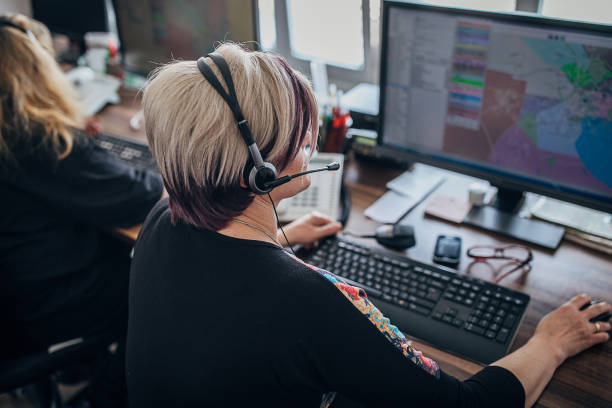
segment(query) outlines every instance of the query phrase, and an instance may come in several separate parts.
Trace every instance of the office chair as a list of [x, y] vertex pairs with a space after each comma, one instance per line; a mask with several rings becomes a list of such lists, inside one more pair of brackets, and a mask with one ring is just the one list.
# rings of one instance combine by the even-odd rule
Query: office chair
[[107, 335], [85, 339], [79, 338], [63, 343], [65, 345], [58, 348], [22, 356], [12, 360], [0, 363], [0, 393], [11, 392], [22, 389], [32, 404], [37, 408], [57, 408], [64, 407], [58, 388], [58, 371], [88, 360], [104, 350], [111, 343]]

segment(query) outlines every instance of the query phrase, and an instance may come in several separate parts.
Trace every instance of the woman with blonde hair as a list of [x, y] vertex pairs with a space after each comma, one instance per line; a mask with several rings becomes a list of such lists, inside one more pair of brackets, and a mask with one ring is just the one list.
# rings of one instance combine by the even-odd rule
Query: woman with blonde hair
[[[128, 167], [98, 147], [80, 128], [85, 125], [71, 85], [55, 61], [49, 32], [43, 24], [22, 15], [5, 15], [0, 17], [0, 324], [3, 330], [0, 357], [9, 358], [47, 349], [51, 345], [75, 338], [108, 334], [111, 341], [120, 341], [125, 336], [129, 259], [127, 251], [101, 233], [99, 229], [135, 225], [141, 222], [162, 193], [161, 179], [157, 173], [139, 171]], [[122, 370], [118, 370], [117, 382], [121, 384]]]
[[562, 360], [608, 338], [609, 323], [599, 323], [597, 334], [587, 319], [612, 308], [604, 303], [579, 311], [588, 298], [580, 295], [542, 320], [528, 344], [463, 382], [443, 372], [437, 363], [416, 350], [401, 332], [381, 314], [362, 289], [350, 285], [332, 273], [303, 263], [283, 249], [281, 243], [310, 243], [340, 230], [340, 225], [324, 217], [310, 216], [287, 226], [287, 238], [277, 232], [275, 204], [308, 188], [309, 176], [299, 177], [281, 185], [272, 180], [306, 170], [317, 136], [317, 107], [308, 81], [280, 57], [260, 52], [250, 52], [234, 44], [223, 44], [213, 53], [196, 61], [174, 62], [157, 70], [144, 93], [144, 111], [148, 141], [158, 163], [169, 197], [157, 203], [145, 222], [134, 251], [131, 273], [126, 367], [130, 404], [133, 408], [213, 406], [320, 407], [349, 405], [435, 407], [531, 407]]

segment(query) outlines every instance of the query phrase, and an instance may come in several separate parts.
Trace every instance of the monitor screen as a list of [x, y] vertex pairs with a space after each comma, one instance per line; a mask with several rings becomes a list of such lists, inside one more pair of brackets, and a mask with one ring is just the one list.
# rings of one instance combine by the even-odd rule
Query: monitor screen
[[253, 42], [256, 38], [255, 14], [252, 0], [122, 0], [115, 0], [114, 5], [125, 68], [133, 72], [146, 73], [162, 64], [174, 59], [186, 59], [193, 60], [214, 50], [215, 43], [226, 40], [238, 42], [252, 42], [248, 45], [254, 48]]
[[63, 0], [60, 5], [57, 0], [32, 0], [32, 16], [43, 23], [53, 32], [67, 35], [76, 40], [83, 41], [84, 34], [88, 32], [103, 31], [108, 31], [107, 14], [105, 4], [105, 0]]
[[391, 2], [384, 4], [383, 49], [381, 65], [380, 143], [407, 153], [412, 158], [480, 177], [502, 184], [555, 196], [609, 211], [612, 205], [612, 28], [518, 15], [488, 13]]

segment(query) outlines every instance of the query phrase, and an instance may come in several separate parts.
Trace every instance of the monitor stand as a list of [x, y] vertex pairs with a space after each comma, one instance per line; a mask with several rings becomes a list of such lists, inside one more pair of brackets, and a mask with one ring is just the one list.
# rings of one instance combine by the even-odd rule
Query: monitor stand
[[495, 200], [492, 204], [483, 206], [473, 206], [464, 220], [464, 223], [497, 233], [515, 238], [528, 243], [537, 245], [545, 248], [554, 250], [558, 247], [565, 232], [563, 228], [537, 220], [524, 218], [518, 216], [518, 211], [524, 201], [524, 193], [517, 190], [498, 188], [497, 196]]

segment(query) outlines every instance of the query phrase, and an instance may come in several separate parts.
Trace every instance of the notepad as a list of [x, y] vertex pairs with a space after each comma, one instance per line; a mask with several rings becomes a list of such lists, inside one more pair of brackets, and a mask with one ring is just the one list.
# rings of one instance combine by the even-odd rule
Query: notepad
[[406, 172], [387, 183], [388, 191], [372, 205], [365, 210], [364, 215], [378, 222], [385, 223], [395, 223], [400, 220], [403, 216], [418, 204], [443, 182], [444, 178], [438, 169], [419, 164], [415, 164], [414, 168], [410, 171]]
[[392, 190], [390, 190], [381, 197], [373, 204], [364, 211], [364, 215], [375, 221], [382, 223], [395, 223], [401, 219], [403, 215], [413, 208], [420, 201], [417, 197], [401, 195]]

